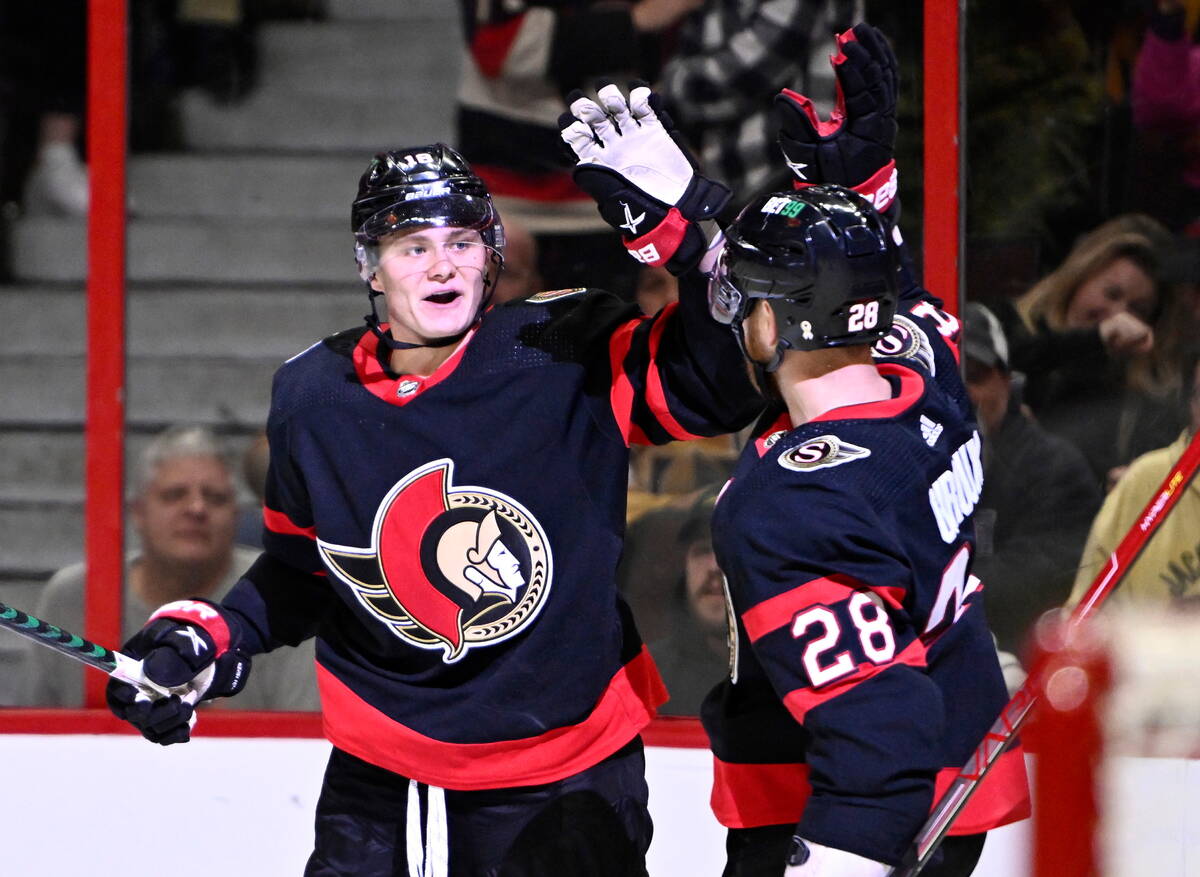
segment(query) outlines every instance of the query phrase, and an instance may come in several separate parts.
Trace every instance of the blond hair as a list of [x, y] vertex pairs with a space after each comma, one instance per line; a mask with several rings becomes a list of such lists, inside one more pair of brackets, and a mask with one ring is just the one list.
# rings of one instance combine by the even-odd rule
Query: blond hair
[[1130, 358], [1126, 373], [1126, 386], [1157, 395], [1171, 392], [1177, 385], [1178, 373], [1173, 366], [1178, 354], [1178, 321], [1173, 306], [1172, 289], [1161, 279], [1162, 248], [1172, 239], [1167, 229], [1151, 217], [1141, 214], [1127, 214], [1110, 220], [1079, 238], [1063, 262], [1016, 300], [1015, 307], [1026, 327], [1035, 334], [1042, 324], [1054, 331], [1066, 330], [1066, 313], [1077, 290], [1087, 281], [1118, 259], [1128, 259], [1144, 271], [1153, 283], [1156, 299], [1155, 313], [1150, 322], [1155, 334], [1155, 348], [1147, 354]]

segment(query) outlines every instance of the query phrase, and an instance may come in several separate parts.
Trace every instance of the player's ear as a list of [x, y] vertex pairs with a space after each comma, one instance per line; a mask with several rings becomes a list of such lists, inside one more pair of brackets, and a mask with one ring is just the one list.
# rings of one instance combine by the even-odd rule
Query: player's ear
[[764, 364], [769, 363], [774, 356], [779, 337], [778, 334], [775, 313], [766, 300], [759, 299], [752, 307], [743, 324], [746, 349], [755, 361]]

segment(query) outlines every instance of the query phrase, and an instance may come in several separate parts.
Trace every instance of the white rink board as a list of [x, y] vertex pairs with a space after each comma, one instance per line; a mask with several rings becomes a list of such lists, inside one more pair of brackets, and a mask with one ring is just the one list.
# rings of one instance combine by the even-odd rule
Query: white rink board
[[[48, 873], [84, 873], [114, 877], [210, 877], [214, 874], [300, 877], [312, 842], [312, 818], [330, 745], [318, 739], [200, 738], [185, 745], [158, 747], [128, 735], [0, 735], [4, 774], [0, 804], [0, 820], [14, 842], [7, 844], [0, 870], [5, 877], [39, 877]], [[723, 832], [708, 811], [711, 771], [708, 752], [695, 749], [648, 748], [647, 757], [655, 835], [649, 858], [650, 877], [719, 877], [723, 862]], [[1023, 877], [1027, 822], [993, 833], [974, 877]], [[1155, 877], [1197, 873], [1184, 870], [1156, 870]], [[1171, 843], [1169, 826], [1159, 825], [1159, 841]]]

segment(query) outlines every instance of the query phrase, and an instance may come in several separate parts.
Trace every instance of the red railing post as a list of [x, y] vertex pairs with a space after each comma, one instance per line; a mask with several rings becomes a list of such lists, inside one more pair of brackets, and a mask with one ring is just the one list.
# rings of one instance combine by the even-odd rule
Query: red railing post
[[[87, 36], [87, 158], [90, 186], [87, 246], [87, 352], [85, 451], [85, 551], [87, 570], [84, 637], [116, 648], [120, 643], [120, 614], [123, 579], [123, 461], [125, 405], [126, 132], [127, 82], [127, 0], [89, 0]], [[85, 702], [90, 707], [103, 706], [104, 675], [89, 672], [85, 676]]]
[[956, 314], [961, 313], [963, 232], [962, 185], [962, 94], [964, 0], [924, 0], [923, 102], [924, 110], [924, 191], [923, 266], [924, 286], [944, 301], [946, 310]]

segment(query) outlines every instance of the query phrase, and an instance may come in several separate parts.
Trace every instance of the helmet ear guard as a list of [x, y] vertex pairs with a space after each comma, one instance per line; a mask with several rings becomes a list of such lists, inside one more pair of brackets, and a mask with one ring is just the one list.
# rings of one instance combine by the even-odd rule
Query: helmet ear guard
[[359, 276], [364, 282], [369, 284], [373, 279], [378, 268], [378, 247], [374, 245], [368, 245], [355, 241], [355, 255]]

